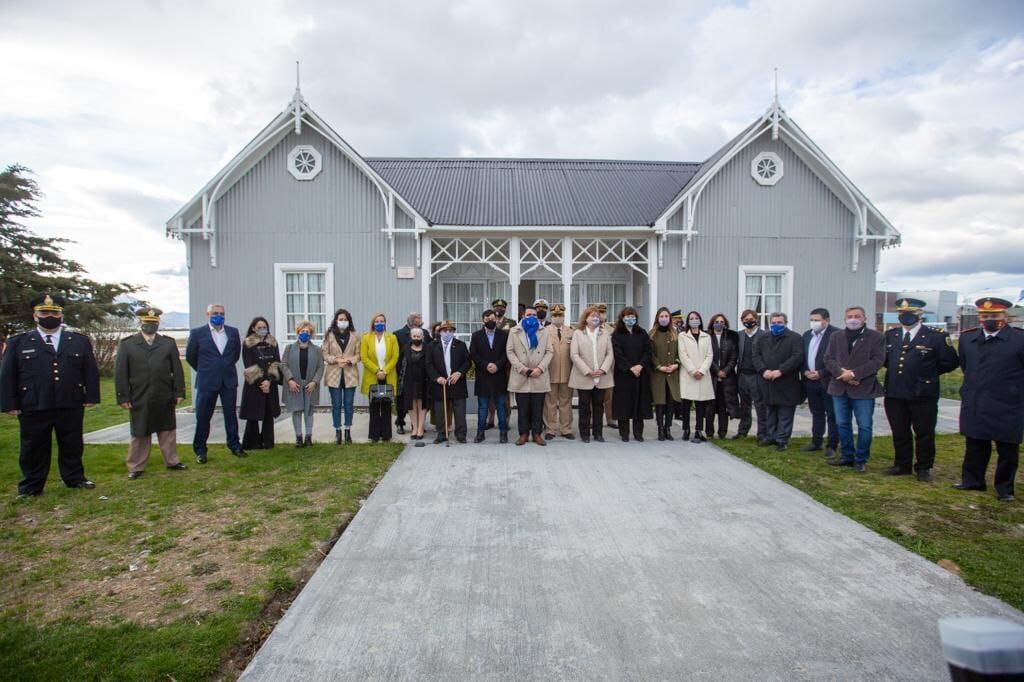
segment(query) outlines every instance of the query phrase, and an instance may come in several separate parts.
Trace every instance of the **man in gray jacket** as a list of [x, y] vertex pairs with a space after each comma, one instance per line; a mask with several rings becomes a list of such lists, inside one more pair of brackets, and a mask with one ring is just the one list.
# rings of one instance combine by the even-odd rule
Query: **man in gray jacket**
[[[875, 399], [885, 392], [877, 380], [877, 372], [885, 362], [885, 339], [881, 333], [867, 326], [865, 309], [855, 305], [845, 311], [845, 330], [833, 335], [826, 351], [825, 362], [827, 370], [832, 376], [828, 390], [833, 402], [839, 434], [841, 453], [836, 459], [828, 461], [832, 466], [849, 466], [859, 473], [864, 473], [870, 455]], [[852, 424], [855, 417], [858, 429], [855, 446]]]

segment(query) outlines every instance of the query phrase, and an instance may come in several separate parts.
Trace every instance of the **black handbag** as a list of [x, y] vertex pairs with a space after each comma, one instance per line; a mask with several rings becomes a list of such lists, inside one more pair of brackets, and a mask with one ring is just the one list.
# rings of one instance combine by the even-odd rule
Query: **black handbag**
[[394, 401], [395, 393], [394, 388], [388, 383], [383, 382], [370, 385], [369, 396], [370, 403], [378, 403], [385, 402], [389, 403]]

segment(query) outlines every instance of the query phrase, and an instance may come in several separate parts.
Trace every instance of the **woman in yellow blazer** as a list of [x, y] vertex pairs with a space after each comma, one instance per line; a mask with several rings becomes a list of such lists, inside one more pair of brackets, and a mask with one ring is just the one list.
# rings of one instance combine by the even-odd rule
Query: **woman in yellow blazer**
[[[369, 332], [363, 335], [360, 345], [360, 355], [364, 368], [360, 391], [369, 396], [372, 384], [387, 382], [397, 394], [397, 365], [399, 357], [399, 346], [396, 336], [387, 330], [386, 316], [382, 313], [377, 313], [372, 318]], [[370, 405], [370, 414], [369, 437], [372, 442], [391, 440], [391, 403]]]

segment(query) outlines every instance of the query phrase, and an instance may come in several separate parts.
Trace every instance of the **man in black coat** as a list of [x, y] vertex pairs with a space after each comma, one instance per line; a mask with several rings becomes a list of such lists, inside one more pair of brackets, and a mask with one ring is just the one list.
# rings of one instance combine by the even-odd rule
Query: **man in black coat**
[[[865, 472], [873, 436], [873, 420], [876, 398], [883, 395], [883, 389], [877, 380], [877, 373], [885, 361], [885, 341], [882, 333], [867, 326], [866, 310], [859, 306], [852, 306], [844, 312], [845, 329], [833, 335], [826, 351], [825, 364], [832, 377], [827, 391], [833, 400], [840, 440], [841, 455], [828, 464], [835, 466], [849, 466], [859, 473]], [[856, 445], [854, 441], [853, 419], [857, 422]]]
[[1014, 499], [1014, 481], [1019, 462], [1020, 447], [1024, 434], [1024, 331], [1008, 326], [1006, 311], [1012, 304], [1007, 300], [988, 297], [976, 301], [981, 327], [961, 334], [959, 348], [964, 380], [961, 390], [960, 430], [967, 440], [960, 482], [952, 487], [962, 490], [986, 490], [985, 475], [994, 440], [998, 457], [995, 473], [995, 487], [999, 501], [1011, 503]]
[[507, 348], [508, 332], [497, 328], [496, 314], [490, 308], [482, 313], [483, 327], [472, 334], [469, 348], [470, 356], [475, 367], [475, 378], [474, 393], [477, 398], [477, 431], [474, 442], [478, 443], [485, 441], [485, 426], [489, 408], [493, 404], [497, 416], [499, 429], [499, 442], [508, 443], [508, 407], [507, 400], [508, 366]]
[[[931, 471], [935, 458], [935, 435], [940, 391], [939, 375], [954, 370], [960, 362], [948, 334], [922, 325], [921, 314], [925, 302], [918, 299], [905, 298], [898, 302], [897, 312], [901, 326], [885, 332], [886, 366], [884, 408], [892, 431], [895, 463], [886, 471], [886, 475], [908, 475], [916, 470], [918, 480], [926, 482], [931, 480]], [[916, 469], [914, 463], [914, 448], [915, 438], [917, 453]]]
[[809, 315], [809, 329], [803, 335], [805, 360], [802, 369], [805, 391], [812, 418], [812, 439], [801, 451], [820, 451], [827, 432], [827, 440], [825, 444], [825, 458], [834, 458], [839, 441], [838, 432], [832, 398], [828, 394], [827, 389], [831, 376], [824, 362], [825, 354], [830, 338], [839, 329], [830, 324], [830, 314], [826, 308], [814, 308]]
[[99, 372], [90, 341], [84, 335], [62, 328], [64, 300], [62, 296], [46, 294], [31, 300], [36, 329], [10, 338], [0, 366], [0, 411], [19, 417], [20, 439], [19, 463], [23, 477], [18, 486], [19, 496], [39, 496], [43, 491], [51, 465], [51, 445], [54, 431], [58, 442], [58, 465], [61, 477], [67, 487], [93, 489], [96, 485], [86, 477], [82, 460], [84, 409], [100, 401]]
[[[399, 367], [403, 366], [403, 356], [408, 352], [411, 342], [411, 330], [416, 327], [423, 331], [423, 343], [425, 347], [430, 343], [431, 337], [429, 333], [423, 326], [423, 318], [421, 313], [413, 312], [408, 315], [406, 325], [394, 332], [399, 345]], [[403, 394], [399, 394], [396, 398], [395, 403], [396, 416], [395, 423], [397, 433], [405, 434], [405, 421], [409, 407], [405, 402]]]
[[740, 318], [743, 328], [738, 333], [739, 344], [738, 348], [737, 367], [739, 410], [740, 419], [735, 439], [741, 439], [746, 437], [752, 425], [751, 408], [755, 410], [757, 419], [756, 434], [758, 442], [763, 442], [766, 434], [767, 418], [766, 407], [762, 396], [763, 380], [758, 373], [753, 360], [755, 348], [759, 340], [766, 336], [766, 332], [759, 327], [758, 313], [749, 309], [742, 312]]
[[803, 364], [803, 343], [800, 335], [787, 328], [788, 318], [784, 313], [778, 312], [769, 315], [770, 333], [757, 340], [753, 350], [753, 363], [763, 381], [762, 395], [766, 408], [767, 422], [765, 436], [759, 443], [764, 446], [775, 445], [777, 450], [784, 451], [792, 434], [796, 406], [802, 402], [803, 396], [799, 370]]
[[[468, 394], [466, 375], [470, 367], [470, 353], [465, 343], [455, 337], [456, 324], [450, 320], [444, 320], [438, 325], [439, 337], [427, 347], [427, 356], [426, 371], [434, 390], [434, 413], [445, 418], [445, 400], [452, 405], [456, 438], [459, 443], [465, 443], [467, 434], [466, 405]], [[444, 428], [445, 422], [441, 422], [442, 426], [438, 431], [433, 443], [442, 443], [447, 439]]]

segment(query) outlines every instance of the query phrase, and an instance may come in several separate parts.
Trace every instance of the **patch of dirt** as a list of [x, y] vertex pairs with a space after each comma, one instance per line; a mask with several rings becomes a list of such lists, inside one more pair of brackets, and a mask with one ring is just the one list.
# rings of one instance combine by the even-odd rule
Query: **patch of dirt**
[[958, 564], [950, 560], [946, 559], [940, 559], [937, 563], [940, 567], [957, 576], [961, 576], [961, 570]]

